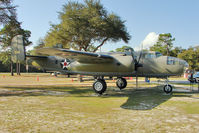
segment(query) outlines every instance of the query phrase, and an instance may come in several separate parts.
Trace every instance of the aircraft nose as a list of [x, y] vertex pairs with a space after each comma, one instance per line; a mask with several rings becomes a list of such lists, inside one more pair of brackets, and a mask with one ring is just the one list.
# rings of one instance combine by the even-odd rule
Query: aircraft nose
[[184, 67], [187, 68], [189, 67], [189, 65], [185, 60], [185, 64]]
[[189, 64], [184, 60], [183, 59], [184, 69], [185, 70], [189, 68]]

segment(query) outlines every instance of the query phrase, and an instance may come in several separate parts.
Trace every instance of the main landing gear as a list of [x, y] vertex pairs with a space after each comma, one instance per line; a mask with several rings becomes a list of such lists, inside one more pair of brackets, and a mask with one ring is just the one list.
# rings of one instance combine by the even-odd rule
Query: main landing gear
[[[104, 79], [104, 77], [95, 77], [96, 80], [93, 84], [93, 88], [95, 92], [101, 95], [102, 94], [106, 91], [107, 87], [107, 85]], [[125, 88], [126, 88], [127, 84], [127, 82], [125, 78], [123, 78], [119, 77], [116, 82], [116, 86], [121, 90]], [[169, 83], [168, 85], [168, 78], [166, 78], [166, 84], [163, 88], [164, 92], [168, 94], [172, 92], [173, 88]]]
[[168, 85], [168, 77], [166, 80], [166, 84], [163, 88], [164, 92], [167, 93], [167, 94], [172, 92], [173, 88], [169, 83]]
[[116, 82], [117, 87], [121, 90], [125, 88], [126, 88], [127, 84], [127, 83], [126, 79], [122, 78], [118, 78]]
[[[103, 77], [99, 77], [101, 78], [97, 78], [95, 82], [93, 84], [93, 88], [95, 92], [101, 95], [102, 94], [106, 91], [107, 87], [107, 85]], [[121, 90], [125, 88], [127, 86], [127, 82], [126, 79], [122, 78], [118, 78], [116, 82], [117, 87]]]
[[107, 87], [106, 83], [104, 79], [97, 79], [93, 84], [93, 88], [96, 93], [101, 94], [105, 92]]

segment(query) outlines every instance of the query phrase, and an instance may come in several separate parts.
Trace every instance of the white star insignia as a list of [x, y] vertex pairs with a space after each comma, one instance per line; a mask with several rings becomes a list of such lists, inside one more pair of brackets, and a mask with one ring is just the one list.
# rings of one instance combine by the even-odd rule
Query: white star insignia
[[69, 62], [65, 59], [64, 62], [60, 63], [63, 65], [63, 69], [67, 69], [67, 66], [71, 63]]

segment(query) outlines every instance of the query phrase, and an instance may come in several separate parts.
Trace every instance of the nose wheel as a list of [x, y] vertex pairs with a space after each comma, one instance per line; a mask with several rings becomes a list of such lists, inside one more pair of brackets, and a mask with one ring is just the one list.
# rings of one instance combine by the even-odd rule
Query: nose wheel
[[103, 94], [106, 90], [107, 86], [105, 81], [102, 79], [96, 79], [98, 80], [93, 83], [93, 88], [95, 92], [99, 94]]
[[163, 88], [164, 92], [167, 93], [167, 94], [172, 92], [173, 88], [169, 83], [168, 85], [169, 80], [168, 82], [168, 78], [166, 78], [166, 84]]
[[168, 94], [169, 93], [171, 93], [173, 89], [171, 85], [167, 84], [169, 85], [165, 85], [163, 89], [164, 89], [164, 92]]

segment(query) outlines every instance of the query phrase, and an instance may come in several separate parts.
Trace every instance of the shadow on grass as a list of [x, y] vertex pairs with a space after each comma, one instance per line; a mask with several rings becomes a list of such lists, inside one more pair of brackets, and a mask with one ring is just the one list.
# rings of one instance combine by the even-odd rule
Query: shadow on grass
[[[190, 97], [194, 94], [199, 94], [198, 92], [175, 92], [172, 94], [165, 94], [162, 89], [162, 86], [157, 86], [155, 87], [149, 87], [141, 89], [137, 89], [128, 88], [121, 91], [115, 90], [115, 87], [112, 87], [108, 88], [107, 93], [101, 96], [100, 98], [121, 97], [128, 97], [127, 101], [123, 104], [120, 107], [124, 109], [135, 110], [150, 110], [169, 100], [170, 98], [175, 97]], [[63, 96], [72, 97], [91, 97], [96, 96], [91, 88], [92, 87], [84, 86], [31, 86], [29, 87], [2, 87], [9, 90], [5, 91], [0, 91], [0, 97], [11, 96], [52, 96], [65, 97]]]
[[121, 108], [132, 110], [150, 110], [165, 102], [171, 98], [173, 96], [170, 94], [166, 94], [161, 90], [157, 87], [152, 87], [154, 88], [148, 88], [139, 90], [135, 90], [129, 95], [128, 99], [125, 103], [121, 105]]
[[82, 96], [88, 94], [93, 93], [92, 89], [86, 86], [53, 86], [32, 86], [28, 87], [2, 87], [9, 90], [0, 92], [0, 97], [9, 96]]
[[199, 99], [191, 96], [193, 95], [196, 94], [199, 94], [199, 92], [198, 91], [192, 92], [183, 91], [179, 92], [175, 92], [175, 91], [171, 94], [167, 94], [163, 92], [162, 87], [163, 86], [158, 86], [156, 87], [149, 88], [138, 90], [136, 90], [132, 91], [128, 98], [128, 99], [125, 103], [121, 105], [121, 108], [132, 110], [150, 110], [167, 101], [171, 98], [174, 97], [189, 97], [195, 99]]

